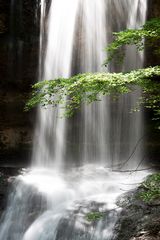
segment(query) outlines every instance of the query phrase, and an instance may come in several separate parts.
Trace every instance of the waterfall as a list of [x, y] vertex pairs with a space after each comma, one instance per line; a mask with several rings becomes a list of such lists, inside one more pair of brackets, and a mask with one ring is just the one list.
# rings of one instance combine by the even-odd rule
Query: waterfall
[[[34, 147], [33, 160], [33, 165], [37, 166], [45, 167], [53, 165], [57, 168], [68, 165], [79, 165], [99, 162], [104, 165], [110, 166], [121, 162], [125, 162], [130, 156], [137, 143], [140, 142], [128, 165], [132, 168], [137, 166], [142, 157], [141, 152], [143, 145], [140, 140], [143, 136], [142, 119], [143, 117], [141, 113], [130, 114], [131, 109], [135, 107], [138, 98], [141, 92], [137, 89], [137, 94], [132, 94], [120, 98], [119, 102], [114, 103], [109, 99], [104, 98], [101, 102], [95, 103], [90, 106], [83, 107], [80, 113], [70, 120], [60, 119], [61, 111], [60, 107], [54, 110], [50, 108], [46, 110], [40, 108], [39, 113]], [[101, 72], [106, 70], [102, 65], [106, 57], [104, 49], [111, 40], [113, 31], [119, 31], [128, 28], [139, 28], [145, 21], [146, 5], [146, 1], [134, 1], [128, 0], [122, 1], [96, 0], [92, 1], [88, 0], [68, 0], [67, 2], [62, 0], [54, 0], [51, 4], [47, 25], [47, 42], [45, 47], [46, 51], [43, 70], [42, 79], [54, 79], [60, 77], [68, 77], [74, 74], [82, 72]], [[138, 52], [133, 46], [126, 49], [126, 61], [120, 70], [126, 71], [137, 68], [143, 67], [143, 54]], [[117, 71], [116, 67], [112, 65], [110, 70]]]
[[[142, 142], [143, 136], [143, 113], [129, 113], [141, 93], [139, 88], [135, 93], [120, 97], [118, 101], [114, 102], [108, 97], [103, 97], [101, 102], [94, 103], [88, 106], [82, 106], [81, 110], [71, 119], [65, 119], [60, 117], [63, 112], [59, 105], [57, 108], [38, 109], [31, 169], [23, 172], [13, 182], [11, 192], [8, 199], [7, 208], [1, 218], [0, 233], [0, 240], [112, 240], [114, 236], [114, 228], [120, 211], [116, 205], [116, 199], [122, 193], [123, 185], [127, 180], [126, 191], [140, 181], [148, 173], [144, 172], [132, 174], [110, 171], [118, 166], [133, 169], [141, 164], [143, 157], [143, 146]], [[41, 9], [41, 22], [39, 80], [48, 79], [54, 79], [58, 77], [68, 77], [81, 72], [100, 72], [107, 71], [102, 65], [107, 56], [104, 49], [112, 40], [112, 32], [130, 28], [139, 28], [145, 21], [148, 0], [53, 0], [47, 13], [46, 1], [42, 0]], [[113, 64], [108, 67], [108, 71], [127, 71], [143, 66], [143, 53], [139, 53], [134, 47], [126, 47], [126, 58], [123, 65], [118, 67]], [[102, 218], [95, 222], [90, 221], [87, 217], [90, 212], [101, 212]]]
[[[79, 4], [79, 1], [70, 0], [68, 1], [56, 0], [51, 3], [50, 11], [48, 19], [48, 34], [47, 39], [46, 54], [44, 64], [44, 70], [42, 74], [42, 79], [52, 79], [60, 77], [69, 77], [71, 74], [72, 56], [74, 41], [74, 37], [76, 22], [76, 18]], [[59, 166], [64, 156], [63, 155], [65, 146], [63, 141], [65, 133], [65, 119], [60, 119], [60, 108], [55, 109], [57, 110], [49, 109], [45, 111], [42, 109], [39, 110], [39, 114], [37, 128], [37, 134], [38, 144], [34, 147], [33, 160], [37, 165], [44, 166], [53, 165], [53, 158]], [[70, 13], [68, 16], [68, 11]], [[44, 12], [44, 9], [41, 10]]]

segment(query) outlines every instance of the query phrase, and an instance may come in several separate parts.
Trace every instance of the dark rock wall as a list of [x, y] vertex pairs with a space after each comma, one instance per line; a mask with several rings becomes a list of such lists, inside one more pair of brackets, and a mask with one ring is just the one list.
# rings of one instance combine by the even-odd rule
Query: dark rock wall
[[158, 0], [148, 0], [148, 18], [159, 17], [160, 17], [160, 1]]
[[[149, 19], [154, 18], [158, 18], [156, 17], [160, 18], [160, 1], [158, 0], [148, 0], [148, 14], [147, 18]], [[153, 53], [153, 49], [151, 48], [152, 49], [147, 49], [146, 54], [146, 65], [149, 66], [157, 65], [159, 64], [160, 66], [160, 60], [159, 56], [155, 56]], [[158, 42], [157, 44], [159, 44]]]
[[[147, 111], [146, 116], [146, 123], [145, 121], [146, 129], [146, 137], [145, 135], [146, 141], [146, 148], [147, 156], [149, 161], [157, 166], [157, 165], [160, 166], [159, 158], [160, 154], [160, 130], [156, 129], [155, 126], [156, 126], [156, 122], [152, 120], [153, 116], [152, 110], [151, 112]], [[148, 13], [147, 17], [148, 19], [155, 18], [160, 18], [160, 0], [148, 0]], [[147, 66], [151, 66], [160, 65], [160, 58], [153, 53], [153, 49], [152, 48], [148, 48], [146, 49], [145, 64]], [[158, 127], [159, 125], [159, 123], [157, 123]], [[160, 42], [156, 43], [159, 44], [159, 43]]]
[[31, 150], [33, 135], [33, 126], [35, 115], [33, 112], [25, 113], [23, 109], [26, 101], [29, 95], [31, 85], [37, 80], [38, 56], [39, 46], [39, 12], [40, 6], [38, 0], [7, 0], [9, 1], [0, 0], [0, 163], [7, 163], [7, 160], [14, 156], [15, 159], [22, 161], [28, 158]]
[[120, 196], [117, 202], [117, 204], [122, 210], [120, 214], [119, 219], [116, 224], [115, 229], [115, 236], [112, 240], [159, 240], [160, 238], [160, 222], [159, 213], [160, 211], [159, 198], [149, 203], [148, 203], [144, 201], [139, 197], [142, 193], [144, 188], [140, 187], [132, 191], [126, 193]]

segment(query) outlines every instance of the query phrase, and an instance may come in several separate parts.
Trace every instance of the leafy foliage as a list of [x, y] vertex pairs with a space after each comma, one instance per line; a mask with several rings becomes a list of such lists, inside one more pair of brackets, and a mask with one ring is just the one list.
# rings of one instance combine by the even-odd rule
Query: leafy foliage
[[[54, 107], [60, 105], [64, 110], [64, 115], [68, 117], [73, 115], [74, 111], [80, 107], [84, 103], [88, 104], [100, 100], [103, 95], [110, 95], [114, 98], [118, 98], [119, 94], [124, 94], [135, 90], [135, 86], [141, 86], [143, 95], [139, 101], [139, 105], [144, 104], [146, 108], [150, 108], [154, 110], [156, 120], [160, 118], [160, 89], [159, 85], [160, 71], [160, 66], [157, 66], [144, 69], [136, 70], [129, 73], [90, 73], [80, 74], [67, 79], [61, 78], [54, 80], [46, 80], [33, 85], [33, 90], [31, 98], [26, 105], [26, 110], [27, 110], [39, 104], [44, 107], [50, 105]], [[122, 51], [119, 50], [126, 45], [136, 45], [138, 50], [144, 50], [144, 43], [153, 47], [156, 54], [160, 54], [160, 45], [158, 44], [160, 39], [160, 17], [149, 21], [139, 29], [129, 29], [118, 33], [114, 33], [115, 39], [106, 50], [108, 53], [108, 58], [106, 61], [107, 65], [116, 55], [116, 59], [123, 57]]]
[[142, 183], [142, 188], [145, 190], [140, 194], [140, 198], [146, 202], [149, 203], [152, 201], [157, 200], [155, 199], [160, 199], [160, 173], [156, 173], [151, 175]]
[[67, 79], [61, 78], [54, 80], [47, 80], [37, 83], [33, 85], [33, 89], [32, 98], [28, 102], [26, 106], [26, 110], [31, 108], [39, 104], [44, 107], [51, 105], [55, 107], [60, 104], [61, 108], [64, 108], [64, 114], [68, 117], [73, 115], [74, 111], [80, 107], [83, 102], [88, 104], [101, 99], [101, 96], [108, 95], [112, 95], [113, 98], [118, 98], [119, 94], [124, 94], [135, 90], [135, 85], [140, 86], [143, 92], [143, 95], [139, 102], [140, 104], [144, 103], [147, 108], [153, 108], [158, 119], [160, 115], [160, 97], [159, 80], [155, 81], [151, 81], [151, 79], [160, 76], [160, 67], [153, 67], [132, 71], [129, 73], [90, 73], [80, 74]]
[[99, 220], [104, 217], [104, 213], [96, 212], [91, 212], [87, 214], [86, 217], [89, 222], [94, 222]]
[[159, 44], [160, 38], [160, 18], [154, 18], [156, 19], [152, 19], [149, 21], [139, 29], [129, 29], [117, 33], [113, 33], [114, 35], [114, 40], [106, 49], [108, 56], [107, 60], [105, 62], [106, 65], [113, 60], [118, 61], [118, 62], [123, 59], [124, 55], [123, 47], [126, 45], [135, 45], [139, 51], [143, 50], [145, 45], [150, 46], [154, 48], [154, 53], [156, 54], [160, 54], [160, 42]]

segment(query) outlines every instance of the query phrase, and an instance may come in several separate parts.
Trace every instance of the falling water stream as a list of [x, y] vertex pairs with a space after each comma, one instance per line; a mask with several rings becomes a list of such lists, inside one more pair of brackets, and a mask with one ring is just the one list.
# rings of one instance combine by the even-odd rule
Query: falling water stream
[[[109, 98], [103, 98], [101, 102], [94, 103], [89, 106], [82, 106], [81, 110], [71, 119], [60, 118], [61, 108], [38, 109], [31, 169], [23, 172], [15, 179], [8, 201], [8, 206], [1, 219], [0, 234], [0, 240], [113, 240], [114, 229], [120, 210], [116, 205], [116, 199], [124, 190], [124, 183], [126, 192], [131, 188], [131, 183], [139, 183], [147, 173], [142, 171], [139, 176], [138, 172], [131, 174], [111, 171], [118, 168], [133, 169], [141, 166], [144, 152], [143, 145], [143, 114], [138, 112], [131, 115], [130, 111], [135, 105], [137, 100], [141, 93], [138, 88], [136, 93], [120, 97], [119, 101], [114, 102]], [[42, 0], [41, 9], [40, 66], [40, 79], [54, 79], [58, 77], [66, 77], [83, 72], [99, 72], [106, 71], [102, 64], [106, 57], [104, 49], [112, 39], [112, 32], [122, 30], [126, 28], [138, 28], [145, 22], [147, 7], [147, 0], [52, 0], [48, 17], [46, 17], [46, 1]], [[120, 69], [113, 65], [107, 70], [116, 71], [129, 71], [143, 66], [143, 53], [138, 53], [134, 47], [126, 47], [126, 59]], [[87, 217], [90, 212], [100, 212], [102, 216], [98, 221], [92, 222]]]

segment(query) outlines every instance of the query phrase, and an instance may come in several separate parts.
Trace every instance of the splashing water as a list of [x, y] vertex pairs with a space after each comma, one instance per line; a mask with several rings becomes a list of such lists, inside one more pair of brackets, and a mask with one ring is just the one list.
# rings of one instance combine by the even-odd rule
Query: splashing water
[[[7, 240], [55, 240], [80, 240], [109, 240], [113, 235], [113, 229], [118, 217], [120, 210], [116, 204], [116, 200], [119, 195], [137, 185], [147, 173], [134, 173], [132, 174], [112, 172], [108, 169], [92, 165], [85, 165], [84, 167], [73, 169], [66, 173], [61, 173], [52, 170], [36, 169], [22, 175], [18, 176], [13, 185], [13, 191], [9, 198], [8, 207], [3, 217], [3, 224], [1, 224], [0, 239]], [[90, 221], [87, 217], [89, 213], [99, 212], [101, 216], [99, 221]]]

